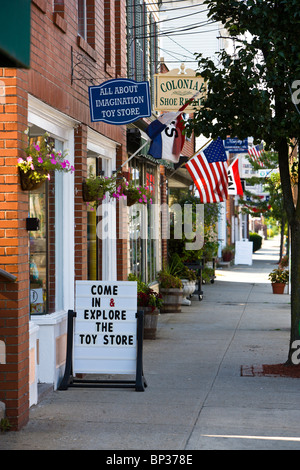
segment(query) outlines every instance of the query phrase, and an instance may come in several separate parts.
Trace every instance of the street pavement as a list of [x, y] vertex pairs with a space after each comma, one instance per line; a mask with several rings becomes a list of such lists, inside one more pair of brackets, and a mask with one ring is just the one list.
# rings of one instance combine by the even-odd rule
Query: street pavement
[[272, 295], [268, 273], [277, 266], [279, 255], [278, 239], [264, 241], [262, 249], [253, 255], [252, 266], [241, 265], [218, 269], [215, 283], [203, 285], [204, 297], [201, 302], [194, 295], [191, 306], [183, 306], [181, 314], [160, 314], [157, 340], [144, 340], [143, 364], [147, 387], [144, 392], [138, 392], [133, 389], [73, 388], [49, 393], [39, 404], [31, 408], [29, 424], [19, 432], [0, 433], [0, 450], [99, 450], [114, 451], [115, 456], [119, 455], [117, 451], [139, 451], [146, 450], [166, 454], [170, 451], [191, 454], [198, 450], [300, 450], [300, 416], [299, 379], [267, 376], [241, 376], [241, 368], [258, 365], [284, 363], [288, 353], [290, 321], [290, 295]]

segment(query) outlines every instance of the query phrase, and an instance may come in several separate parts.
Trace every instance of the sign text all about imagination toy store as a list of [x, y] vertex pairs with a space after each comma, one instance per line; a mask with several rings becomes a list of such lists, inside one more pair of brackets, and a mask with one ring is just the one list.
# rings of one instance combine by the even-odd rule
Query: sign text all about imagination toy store
[[137, 283], [126, 281], [76, 281], [76, 314], [74, 336], [73, 361], [73, 373], [100, 374], [136, 374], [137, 348]]
[[151, 104], [149, 86], [149, 82], [137, 82], [133, 80], [122, 78], [109, 80], [97, 86], [89, 86], [89, 95], [91, 122], [102, 121], [114, 125], [128, 124], [144, 117], [149, 117], [151, 114]]

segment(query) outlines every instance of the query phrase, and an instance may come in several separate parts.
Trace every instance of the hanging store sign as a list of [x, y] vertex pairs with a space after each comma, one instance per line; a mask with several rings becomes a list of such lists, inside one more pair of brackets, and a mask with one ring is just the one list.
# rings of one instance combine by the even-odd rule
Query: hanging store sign
[[89, 96], [91, 120], [93, 122], [102, 121], [109, 124], [116, 125], [128, 124], [141, 118], [151, 116], [151, 104], [149, 86], [149, 82], [138, 82], [128, 79], [113, 79], [107, 81], [100, 85], [89, 87]]
[[202, 76], [197, 76], [195, 71], [191, 69], [182, 69], [180, 73], [178, 68], [165, 73], [155, 74], [155, 105], [154, 103], [155, 110], [162, 112], [177, 111], [191, 98], [199, 91], [199, 98], [195, 99], [191, 104], [186, 107], [184, 112], [188, 113], [191, 112], [195, 112], [194, 107], [200, 108], [201, 102], [206, 97], [206, 85]]
[[231, 153], [247, 153], [248, 151], [248, 139], [240, 140], [236, 138], [229, 138], [224, 140], [224, 147], [225, 151], [227, 151]]

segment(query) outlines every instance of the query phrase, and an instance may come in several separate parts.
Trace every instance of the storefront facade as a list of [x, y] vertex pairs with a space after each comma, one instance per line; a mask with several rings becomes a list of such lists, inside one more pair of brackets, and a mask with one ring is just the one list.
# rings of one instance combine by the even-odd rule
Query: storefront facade
[[[0, 276], [0, 399], [5, 405], [5, 415], [14, 429], [20, 429], [28, 420], [30, 406], [38, 402], [39, 384], [49, 384], [56, 390], [64, 373], [67, 332], [67, 311], [74, 308], [75, 281], [87, 279], [128, 279], [128, 240], [118, 238], [119, 225], [113, 205], [103, 202], [101, 209], [105, 216], [105, 224], [101, 224], [100, 214], [92, 211], [82, 199], [82, 183], [90, 171], [101, 172], [108, 176], [127, 159], [125, 127], [91, 123], [88, 98], [88, 86], [91, 78], [97, 81], [104, 81], [126, 69], [125, 3], [121, 0], [111, 5], [107, 2], [103, 2], [114, 18], [123, 18], [115, 25], [110, 23], [110, 37], [104, 31], [105, 25], [94, 13], [92, 25], [82, 8], [91, 9], [95, 12], [96, 2], [88, 0], [84, 2], [73, 0], [58, 2], [36, 0], [32, 2], [31, 21], [31, 70], [0, 69], [1, 80], [4, 84], [5, 96], [0, 108], [1, 155], [0, 196], [0, 268], [4, 274]], [[76, 170], [71, 173], [55, 172], [40, 188], [29, 191], [22, 190], [17, 166], [18, 158], [24, 158], [24, 147], [28, 141], [38, 143], [47, 134], [48, 141], [58, 150], [66, 153], [69, 164]], [[102, 40], [103, 36], [114, 45], [108, 58]], [[107, 63], [106, 72], [102, 67]]]

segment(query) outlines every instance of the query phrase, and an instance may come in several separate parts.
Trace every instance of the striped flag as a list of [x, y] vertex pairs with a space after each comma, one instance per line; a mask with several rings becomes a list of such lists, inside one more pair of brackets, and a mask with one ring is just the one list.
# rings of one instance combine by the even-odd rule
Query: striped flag
[[236, 158], [233, 162], [228, 168], [228, 194], [231, 195], [238, 195], [243, 196], [243, 189], [240, 177], [239, 170], [239, 157], [236, 157]]
[[149, 149], [148, 154], [157, 159], [164, 159], [174, 163], [178, 163], [183, 146], [185, 141], [185, 137], [183, 133], [184, 125], [182, 118], [181, 113], [170, 112], [160, 116], [148, 126], [146, 132], [152, 141]]
[[151, 140], [151, 142], [148, 154], [157, 159], [164, 159], [174, 163], [178, 163], [185, 140], [185, 135], [183, 134], [184, 126], [184, 122], [182, 118], [182, 114], [187, 106], [193, 102], [199, 92], [194, 95], [188, 100], [186, 102], [177, 112], [170, 112], [163, 114], [150, 124], [146, 130], [147, 134]]
[[199, 192], [201, 203], [217, 203], [227, 200], [228, 194], [227, 156], [224, 147], [222, 139], [218, 138], [196, 153], [185, 165], [191, 176]]
[[256, 145], [258, 146], [253, 146], [249, 148], [248, 149], [248, 153], [251, 159], [252, 160], [256, 163], [262, 167], [264, 166], [263, 162], [260, 159], [263, 152], [263, 146], [261, 145]]

